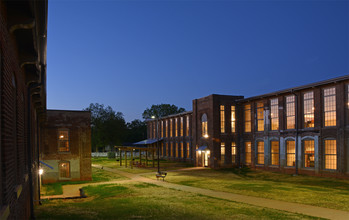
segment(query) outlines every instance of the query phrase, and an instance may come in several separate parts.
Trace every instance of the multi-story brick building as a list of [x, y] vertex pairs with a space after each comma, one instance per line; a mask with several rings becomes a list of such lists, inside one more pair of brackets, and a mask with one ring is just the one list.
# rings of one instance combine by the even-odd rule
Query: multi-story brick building
[[91, 161], [91, 129], [90, 125], [91, 121], [91, 112], [87, 111], [50, 110], [46, 111], [47, 118], [42, 130], [42, 142], [40, 150], [40, 158], [45, 166], [42, 166], [44, 170], [44, 175], [42, 175], [42, 183], [62, 181], [91, 180], [92, 178]]
[[[316, 175], [343, 177], [349, 177], [349, 75], [263, 95], [247, 98], [240, 96], [212, 95], [202, 98], [193, 100], [193, 112], [188, 112], [190, 135], [186, 138], [191, 141], [189, 158], [198, 166], [208, 166], [214, 168], [246, 165], [251, 167], [288, 173], [302, 173]], [[175, 119], [181, 117], [175, 115], [159, 119], [159, 132], [171, 130], [176, 124]], [[154, 129], [156, 125], [154, 120], [148, 122], [148, 137], [153, 139], [156, 135]], [[172, 137], [164, 139], [164, 146], [170, 140], [181, 139], [181, 136], [174, 132]], [[173, 154], [172, 158], [180, 159], [182, 155]], [[162, 156], [169, 156], [164, 147]], [[179, 122], [178, 130], [182, 129]]]

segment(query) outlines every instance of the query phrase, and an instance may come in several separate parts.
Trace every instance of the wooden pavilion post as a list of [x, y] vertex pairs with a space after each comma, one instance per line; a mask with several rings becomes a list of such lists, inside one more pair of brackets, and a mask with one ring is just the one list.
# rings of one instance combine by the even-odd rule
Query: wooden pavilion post
[[141, 149], [139, 149], [139, 153], [140, 161], [140, 167], [142, 164], [142, 153]]
[[152, 153], [153, 165], [153, 169], [155, 166], [155, 156], [154, 158], [155, 151], [153, 147], [152, 149]]
[[148, 147], [146, 150], [146, 166], [148, 166]]
[[127, 147], [125, 150], [125, 166], [127, 169]]
[[119, 148], [119, 152], [120, 162], [120, 166], [122, 166], [122, 152], [121, 148]]
[[133, 149], [131, 147], [131, 169], [133, 169]]

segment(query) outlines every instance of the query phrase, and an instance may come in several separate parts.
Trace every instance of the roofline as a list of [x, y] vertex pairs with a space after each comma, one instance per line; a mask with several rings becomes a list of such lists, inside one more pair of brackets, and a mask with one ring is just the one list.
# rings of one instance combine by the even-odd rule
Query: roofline
[[286, 93], [291, 93], [293, 92], [316, 87], [328, 84], [335, 83], [340, 81], [349, 80], [349, 75], [344, 75], [346, 76], [342, 76], [325, 80], [318, 82], [308, 84], [300, 86], [294, 87], [287, 89], [276, 91], [277, 92], [268, 93], [261, 95], [257, 96], [253, 96], [248, 98], [236, 100], [238, 102], [242, 102], [249, 101], [257, 99], [266, 98], [266, 97], [275, 96]]
[[54, 111], [69, 112], [80, 112], [91, 113], [91, 111], [81, 110], [66, 110], [52, 109], [47, 109], [47, 111]]
[[[162, 117], [161, 117], [157, 120], [160, 120], [173, 117], [181, 116], [189, 114], [191, 114], [194, 112], [192, 111], [185, 111], [187, 112], [177, 113], [179, 114], [174, 114]], [[156, 119], [147, 119], [146, 122], [152, 121], [156, 121]]]

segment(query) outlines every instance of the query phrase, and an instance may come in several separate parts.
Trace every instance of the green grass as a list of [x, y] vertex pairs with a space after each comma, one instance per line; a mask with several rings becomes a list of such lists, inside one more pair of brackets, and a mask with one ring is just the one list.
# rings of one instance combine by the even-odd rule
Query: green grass
[[85, 199], [61, 200], [55, 200], [45, 201], [42, 206], [36, 206], [35, 213], [37, 219], [195, 219], [259, 219], [315, 219], [308, 216], [265, 208], [203, 196], [197, 194], [174, 190], [144, 183], [126, 183], [122, 185], [115, 184], [111, 185], [88, 186], [83, 188], [89, 197]]
[[[166, 176], [166, 181], [179, 184], [220, 191], [266, 198], [284, 201], [299, 203], [335, 209], [349, 211], [349, 181], [336, 179], [318, 177], [304, 176], [294, 176], [278, 173], [263, 171], [252, 171], [246, 168], [240, 171], [237, 169], [211, 170], [211, 169], [171, 172]], [[154, 179], [154, 175], [147, 175], [147, 177]]]
[[102, 169], [92, 168], [92, 181], [74, 181], [58, 182], [54, 183], [44, 184], [42, 186], [41, 194], [45, 196], [54, 195], [60, 195], [63, 193], [62, 188], [63, 185], [81, 184], [86, 183], [100, 182], [104, 182], [114, 180], [124, 180], [129, 178], [121, 176], [118, 174], [114, 173], [103, 170]]

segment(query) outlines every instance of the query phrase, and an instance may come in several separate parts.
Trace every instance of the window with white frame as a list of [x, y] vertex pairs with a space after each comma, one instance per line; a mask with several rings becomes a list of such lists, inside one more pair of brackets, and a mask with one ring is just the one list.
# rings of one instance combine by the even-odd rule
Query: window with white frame
[[235, 130], [235, 116], [236, 118], [235, 113], [235, 106], [231, 106], [231, 130], [234, 134]]
[[336, 126], [336, 92], [335, 87], [330, 88], [324, 89], [324, 126]]
[[270, 100], [271, 112], [270, 119], [271, 117], [271, 130], [278, 130], [279, 128], [279, 122], [278, 105], [278, 99], [276, 98]]
[[207, 119], [207, 115], [205, 114], [203, 114], [201, 118], [202, 130], [202, 137], [208, 137], [208, 128]]
[[315, 152], [314, 140], [305, 140], [303, 141], [304, 157], [304, 167], [309, 168], [307, 167], [313, 168], [315, 165], [315, 157], [314, 150]]
[[257, 109], [256, 107], [257, 117], [257, 131], [264, 131], [264, 104], [262, 102], [258, 102], [260, 103], [257, 103]]
[[295, 96], [293, 95], [286, 97], [286, 129], [295, 129]]
[[288, 167], [292, 167], [295, 166], [295, 141], [291, 140], [287, 140], [286, 143], [286, 163]]
[[304, 93], [303, 98], [303, 102], [304, 120], [304, 128], [309, 128], [314, 127], [314, 97], [313, 92], [306, 92], [308, 93]]

